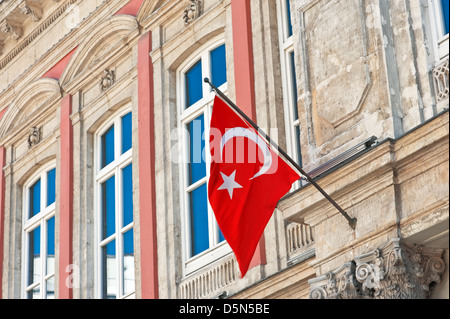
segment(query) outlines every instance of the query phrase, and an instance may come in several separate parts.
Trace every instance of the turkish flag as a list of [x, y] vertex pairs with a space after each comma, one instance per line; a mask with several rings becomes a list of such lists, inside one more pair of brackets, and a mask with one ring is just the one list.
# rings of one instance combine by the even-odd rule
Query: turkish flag
[[215, 96], [210, 128], [210, 139], [211, 167], [208, 185], [208, 193], [209, 201], [223, 235], [232, 249], [237, 259], [242, 277], [246, 274], [260, 238], [280, 198], [288, 192], [294, 182], [301, 177], [278, 155], [267, 141], [243, 118], [218, 96]]

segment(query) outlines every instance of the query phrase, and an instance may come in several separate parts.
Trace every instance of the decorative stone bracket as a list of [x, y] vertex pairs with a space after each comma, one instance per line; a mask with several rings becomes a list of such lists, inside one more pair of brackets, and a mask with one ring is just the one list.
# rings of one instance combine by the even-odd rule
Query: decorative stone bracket
[[35, 145], [39, 143], [41, 139], [41, 128], [39, 127], [34, 126], [30, 129], [28, 139], [28, 144], [29, 148], [31, 148]]
[[115, 80], [115, 71], [106, 69], [103, 74], [101, 78], [100, 85], [102, 91], [104, 91], [106, 90], [114, 84]]
[[23, 32], [22, 28], [13, 24], [10, 23], [5, 20], [6, 21], [1, 22], [0, 25], [0, 30], [2, 33], [10, 35], [14, 40], [16, 40], [20, 38], [22, 36]]
[[412, 248], [403, 243], [399, 238], [393, 238], [385, 247], [376, 249], [370, 253], [357, 257], [353, 261], [346, 263], [338, 269], [317, 278], [309, 280], [311, 299], [424, 299], [429, 297], [431, 282], [439, 283], [446, 267], [442, 257], [443, 249], [435, 249], [416, 245]]
[[199, 17], [201, 9], [200, 2], [200, 0], [187, 0], [186, 9], [185, 9], [183, 14], [183, 18], [185, 25], [187, 25], [194, 20]]

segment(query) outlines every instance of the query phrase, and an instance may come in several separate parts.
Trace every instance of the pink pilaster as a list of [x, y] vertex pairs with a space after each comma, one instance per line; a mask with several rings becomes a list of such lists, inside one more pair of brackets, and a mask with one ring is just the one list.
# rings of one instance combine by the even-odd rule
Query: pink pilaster
[[[255, 93], [254, 82], [254, 66], [252, 41], [251, 8], [250, 0], [231, 0], [232, 23], [233, 37], [234, 66], [236, 98], [236, 105], [240, 108], [256, 123]], [[254, 256], [250, 264], [250, 268], [260, 264], [265, 264], [266, 260], [264, 234], [263, 234], [256, 249]]]
[[70, 117], [72, 109], [72, 95], [66, 95], [63, 99], [61, 104], [60, 127], [60, 191], [60, 214], [59, 235], [60, 239], [59, 256], [59, 299], [72, 299], [73, 295], [73, 291], [68, 272], [71, 268], [72, 261], [73, 219], [73, 129]]
[[151, 58], [149, 55], [152, 47], [151, 42], [151, 34], [149, 31], [140, 38], [138, 46], [138, 116], [139, 160], [139, 195], [140, 217], [140, 242], [141, 264], [141, 290], [142, 298], [151, 299], [158, 298], [157, 240], [156, 231], [156, 213], [155, 190], [155, 175], [154, 118], [153, 79], [153, 66]]

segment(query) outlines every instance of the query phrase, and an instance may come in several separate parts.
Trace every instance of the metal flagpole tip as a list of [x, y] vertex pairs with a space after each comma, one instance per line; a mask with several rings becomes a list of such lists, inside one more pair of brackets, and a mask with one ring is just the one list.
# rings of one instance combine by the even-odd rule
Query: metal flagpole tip
[[207, 77], [205, 77], [204, 80], [205, 83], [210, 83], [209, 78]]

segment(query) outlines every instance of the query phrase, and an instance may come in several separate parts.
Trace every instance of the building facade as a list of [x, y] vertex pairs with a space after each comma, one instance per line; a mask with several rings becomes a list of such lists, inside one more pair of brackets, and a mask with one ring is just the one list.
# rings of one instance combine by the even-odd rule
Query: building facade
[[[34, 298], [298, 298], [448, 298], [449, 146], [449, 29], [448, 0], [91, 0], [0, 0], [0, 299]], [[241, 278], [234, 255], [222, 235], [206, 196], [209, 173], [209, 129], [214, 93], [203, 78], [207, 77], [282, 147], [357, 223], [353, 226], [312, 184], [300, 179], [279, 202], [259, 242], [248, 273]]]

